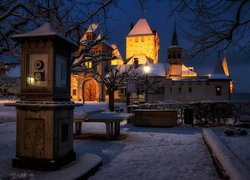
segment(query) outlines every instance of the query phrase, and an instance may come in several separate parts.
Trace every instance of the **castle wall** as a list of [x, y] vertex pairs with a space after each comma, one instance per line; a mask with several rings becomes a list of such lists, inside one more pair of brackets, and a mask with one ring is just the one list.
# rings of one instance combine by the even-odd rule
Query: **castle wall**
[[184, 81], [173, 81], [170, 79], [166, 79], [165, 84], [165, 89], [164, 100], [173, 100], [185, 102], [200, 101], [223, 101], [230, 100], [229, 81], [225, 80], [217, 81], [219, 80], [206, 80]]
[[[142, 36], [127, 36], [126, 39], [126, 59], [127, 59], [135, 55], [141, 54], [145, 54], [145, 55], [153, 60], [153, 63], [158, 63], [158, 52], [159, 46], [155, 39], [155, 35], [146, 35]], [[139, 63], [140, 65], [140, 61], [139, 59]]]

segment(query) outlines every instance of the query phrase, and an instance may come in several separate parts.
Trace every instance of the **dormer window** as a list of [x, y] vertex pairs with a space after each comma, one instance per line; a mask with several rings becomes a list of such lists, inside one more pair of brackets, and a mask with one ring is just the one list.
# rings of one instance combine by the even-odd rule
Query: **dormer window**
[[92, 40], [92, 35], [87, 35], [87, 40], [90, 40], [88, 41]]

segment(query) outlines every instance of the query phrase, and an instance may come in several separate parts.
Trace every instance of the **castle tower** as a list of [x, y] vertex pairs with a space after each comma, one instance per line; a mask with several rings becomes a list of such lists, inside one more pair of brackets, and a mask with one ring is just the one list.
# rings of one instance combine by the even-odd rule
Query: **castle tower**
[[178, 40], [176, 30], [176, 26], [174, 26], [174, 30], [173, 32], [171, 45], [168, 49], [168, 63], [170, 64], [170, 68], [168, 74], [170, 76], [182, 76], [182, 48], [178, 46]]
[[[152, 31], [146, 19], [139, 19], [138, 21], [129, 33], [126, 38], [126, 57], [127, 61], [134, 57], [132, 56], [139, 55], [143, 55], [147, 57], [151, 63], [158, 63], [158, 57], [159, 43], [159, 39], [158, 35], [156, 31]], [[139, 60], [139, 64], [143, 64], [144, 63], [140, 63], [140, 59], [137, 60]], [[128, 64], [131, 62], [129, 60]]]

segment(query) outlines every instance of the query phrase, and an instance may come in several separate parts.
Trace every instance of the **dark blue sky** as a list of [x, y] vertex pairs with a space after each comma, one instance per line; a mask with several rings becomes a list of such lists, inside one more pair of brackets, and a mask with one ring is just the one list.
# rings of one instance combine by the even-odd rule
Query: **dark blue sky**
[[[108, 42], [116, 43], [124, 59], [125, 59], [125, 44], [126, 36], [130, 30], [130, 22], [136, 23], [139, 18], [146, 18], [151, 28], [157, 30], [159, 35], [160, 41], [159, 62], [166, 63], [167, 59], [167, 49], [170, 45], [173, 30], [175, 20], [177, 25], [177, 30], [179, 45], [185, 49], [190, 48], [191, 44], [184, 36], [181, 28], [189, 27], [186, 22], [180, 21], [179, 17], [170, 17], [169, 15], [170, 9], [169, 4], [165, 1], [148, 1], [146, 5], [144, 13], [142, 11], [137, 0], [125, 1], [127, 0], [122, 0], [117, 3], [123, 9], [112, 7], [108, 13], [109, 17], [107, 21], [108, 33]], [[249, 76], [248, 72], [250, 72], [250, 57], [243, 53], [237, 51], [231, 50], [226, 51], [231, 77], [235, 80], [236, 84], [236, 91], [241, 92], [250, 92], [250, 83], [245, 81]], [[198, 59], [196, 58], [186, 59], [185, 64], [195, 67], [196, 72], [203, 74], [212, 73], [213, 69], [218, 57], [216, 52], [212, 51], [205, 56]]]

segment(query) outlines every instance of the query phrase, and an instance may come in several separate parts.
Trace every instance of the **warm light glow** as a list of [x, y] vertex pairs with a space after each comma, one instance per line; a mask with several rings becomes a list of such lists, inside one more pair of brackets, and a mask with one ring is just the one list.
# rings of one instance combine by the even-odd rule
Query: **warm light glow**
[[147, 74], [149, 73], [151, 69], [150, 66], [146, 65], [144, 67], [144, 73]]
[[30, 85], [34, 85], [35, 84], [35, 80], [34, 77], [27, 77], [27, 83]]
[[235, 88], [234, 82], [232, 81], [230, 81], [230, 93], [232, 94], [234, 92]]
[[112, 60], [111, 61], [111, 65], [123, 65], [124, 64], [123, 60], [119, 59], [114, 59]]
[[211, 77], [211, 74], [208, 74], [208, 77]]
[[193, 77], [197, 76], [197, 74], [182, 74], [183, 77]]

